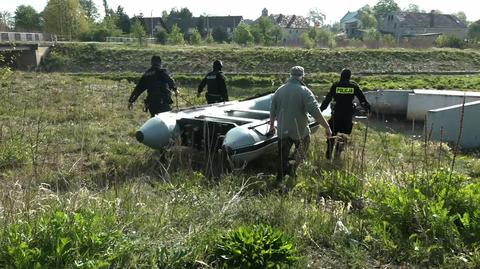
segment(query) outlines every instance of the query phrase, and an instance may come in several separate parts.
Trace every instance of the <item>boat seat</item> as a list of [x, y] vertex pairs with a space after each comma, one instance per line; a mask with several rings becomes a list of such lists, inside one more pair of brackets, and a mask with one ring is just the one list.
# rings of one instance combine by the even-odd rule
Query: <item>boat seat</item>
[[194, 118], [201, 119], [217, 119], [221, 120], [230, 121], [236, 123], [244, 124], [249, 123], [256, 121], [258, 121], [258, 119], [247, 118], [243, 117], [239, 117], [219, 115], [199, 115], [201, 116], [197, 116]]
[[226, 111], [227, 113], [238, 112], [243, 112], [248, 113], [259, 114], [267, 116], [271, 115], [269, 111], [262, 110], [244, 109], [231, 109]]
[[248, 114], [246, 116], [261, 120], [265, 119], [270, 117], [270, 112], [268, 111], [262, 110], [244, 109], [232, 109], [224, 111], [228, 114], [233, 114], [236, 112], [244, 114]]

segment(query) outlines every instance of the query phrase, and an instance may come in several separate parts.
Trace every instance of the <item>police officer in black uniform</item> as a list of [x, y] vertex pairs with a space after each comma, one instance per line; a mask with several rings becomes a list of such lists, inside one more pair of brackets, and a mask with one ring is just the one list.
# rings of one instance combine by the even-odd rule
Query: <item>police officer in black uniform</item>
[[225, 80], [225, 76], [221, 70], [223, 66], [221, 60], [215, 60], [213, 63], [213, 71], [207, 74], [201, 82], [198, 87], [197, 97], [199, 97], [206, 84], [207, 86], [207, 90], [206, 97], [208, 104], [228, 101], [228, 94], [226, 85]]
[[128, 101], [128, 108], [132, 109], [134, 103], [141, 94], [147, 89], [147, 96], [145, 100], [146, 109], [150, 112], [152, 118], [156, 114], [163, 112], [170, 111], [173, 101], [171, 97], [172, 91], [178, 95], [178, 91], [174, 81], [168, 74], [166, 69], [161, 68], [161, 60], [160, 56], [152, 56], [151, 61], [151, 66], [143, 75], [133, 91]]
[[[333, 98], [332, 107], [332, 115], [328, 122], [332, 130], [333, 135], [336, 136], [338, 133], [351, 134], [353, 124], [352, 119], [355, 111], [355, 107], [353, 103], [354, 97], [356, 96], [367, 113], [370, 113], [370, 106], [358, 84], [350, 81], [351, 75], [351, 71], [348, 69], [343, 69], [340, 77], [340, 81], [333, 83], [329, 92], [322, 103], [320, 109], [325, 110]], [[331, 159], [335, 140], [335, 138], [327, 138], [327, 150], [326, 155], [327, 159]], [[341, 152], [342, 148], [337, 146], [337, 152]]]

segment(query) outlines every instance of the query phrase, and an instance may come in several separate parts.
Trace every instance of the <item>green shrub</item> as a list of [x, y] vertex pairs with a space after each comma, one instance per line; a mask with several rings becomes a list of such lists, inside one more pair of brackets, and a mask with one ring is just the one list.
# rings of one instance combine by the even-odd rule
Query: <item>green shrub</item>
[[310, 197], [314, 199], [319, 196], [347, 203], [362, 197], [363, 189], [363, 184], [360, 178], [353, 174], [347, 172], [335, 170], [329, 171], [323, 171], [321, 177], [319, 177], [306, 165], [300, 167], [299, 172], [300, 178], [295, 187], [295, 191], [301, 193], [305, 196]]
[[435, 42], [438, 47], [459, 48], [465, 48], [466, 44], [466, 42], [462, 39], [458, 37], [449, 35], [440, 35], [435, 41]]
[[128, 254], [130, 244], [122, 230], [117, 227], [117, 222], [114, 215], [100, 216], [92, 212], [87, 211], [72, 213], [57, 211], [45, 214], [33, 219], [19, 221], [5, 228], [0, 244], [0, 267], [5, 268], [70, 268], [74, 267], [89, 268], [107, 268], [121, 265], [123, 260]]
[[62, 70], [69, 65], [71, 61], [70, 60], [68, 56], [59, 51], [52, 51], [46, 58], [45, 64], [47, 65], [47, 70], [54, 70], [52, 69], [58, 70]]
[[220, 237], [213, 250], [213, 261], [221, 266], [219, 268], [248, 268], [252, 269], [269, 268], [282, 268], [288, 265], [294, 264], [298, 259], [296, 255], [296, 250], [292, 243], [289, 242], [284, 234], [280, 231], [272, 229], [270, 226], [256, 225], [252, 228], [243, 226]]
[[21, 139], [20, 136], [15, 136], [3, 142], [0, 141], [0, 170], [11, 168], [20, 167], [24, 165], [28, 160], [30, 156], [29, 152], [25, 144], [26, 142]]
[[480, 233], [480, 182], [470, 182], [470, 178], [456, 174], [450, 176], [449, 170], [440, 170], [431, 174], [407, 175], [406, 186], [379, 184], [371, 192], [373, 206], [368, 211], [368, 218], [371, 222], [371, 234], [378, 249], [382, 249], [380, 256], [389, 257], [397, 261], [408, 260], [421, 265], [442, 264], [447, 256], [453, 253], [461, 253], [474, 247]]

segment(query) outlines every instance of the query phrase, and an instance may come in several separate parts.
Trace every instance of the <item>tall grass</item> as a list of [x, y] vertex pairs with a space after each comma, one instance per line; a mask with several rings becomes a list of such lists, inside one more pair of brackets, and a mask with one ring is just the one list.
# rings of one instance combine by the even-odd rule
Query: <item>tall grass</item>
[[[475, 268], [480, 265], [480, 247], [477, 241], [480, 232], [478, 152], [458, 153], [452, 170], [451, 165], [454, 155], [448, 145], [393, 133], [379, 132], [362, 124], [356, 124], [340, 162], [324, 160], [326, 144], [323, 134], [313, 134], [308, 159], [299, 169], [297, 178], [287, 178], [288, 193], [283, 193], [274, 187], [274, 156], [214, 179], [205, 176], [200, 165], [195, 170], [195, 156], [179, 147], [170, 149], [165, 155], [142, 146], [134, 140], [134, 131], [149, 117], [137, 106], [133, 112], [126, 109], [126, 101], [133, 87], [130, 82], [55, 74], [36, 74], [15, 72], [7, 84], [1, 85], [0, 98], [5, 101], [0, 110], [0, 268], [32, 268], [37, 267], [60, 268], [77, 266], [87, 268], [211, 268], [220, 264], [215, 247], [219, 240], [238, 228], [262, 225], [284, 234], [298, 256], [291, 268], [356, 268], [393, 266]], [[204, 99], [194, 97], [194, 88], [185, 87], [183, 92], [189, 102], [201, 103]], [[247, 90], [231, 93], [234, 98], [249, 94]], [[179, 100], [180, 106], [185, 106], [186, 100]]]

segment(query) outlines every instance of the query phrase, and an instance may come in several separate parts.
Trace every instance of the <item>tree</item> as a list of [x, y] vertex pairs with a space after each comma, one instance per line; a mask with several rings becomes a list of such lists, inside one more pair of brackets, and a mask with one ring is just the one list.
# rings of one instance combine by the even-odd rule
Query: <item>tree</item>
[[147, 35], [144, 27], [138, 18], [135, 17], [132, 21], [131, 30], [132, 35], [136, 38], [138, 39], [139, 44], [142, 44], [144, 40]]
[[409, 4], [407, 8], [406, 7], [405, 11], [410, 12], [424, 13], [425, 11], [421, 9], [420, 8], [417, 4]]
[[251, 33], [248, 25], [242, 21], [243, 22], [240, 22], [236, 28], [233, 33], [233, 41], [238, 44], [243, 45], [247, 45], [253, 42], [253, 36]]
[[182, 33], [180, 28], [175, 24], [172, 27], [172, 28], [167, 41], [169, 44], [176, 45], [184, 45], [185, 43], [184, 37]]
[[364, 33], [363, 38], [364, 43], [370, 48], [379, 48], [379, 44], [381, 36], [379, 32], [375, 29], [369, 29]]
[[342, 31], [342, 26], [340, 22], [334, 22], [334, 23], [330, 25], [326, 25], [326, 26], [330, 31], [334, 33], [338, 33]]
[[273, 44], [274, 38], [271, 34], [274, 26], [272, 21], [270, 17], [265, 16], [261, 16], [255, 23], [251, 25], [251, 32], [254, 38], [254, 42], [258, 44], [262, 44], [268, 46]]
[[98, 9], [96, 5], [93, 0], [80, 0], [80, 4], [83, 10], [85, 15], [90, 22], [92, 22], [96, 20], [99, 16]]
[[107, 0], [103, 0], [103, 4], [105, 16], [108, 16], [109, 14], [109, 10], [110, 12], [108, 5]]
[[469, 25], [468, 32], [468, 37], [471, 39], [478, 40], [476, 41], [480, 40], [480, 20], [475, 22], [474, 22]]
[[166, 44], [168, 39], [168, 34], [165, 29], [161, 29], [155, 33], [155, 37], [157, 42], [161, 44]]
[[193, 45], [197, 45], [201, 44], [202, 39], [199, 31], [197, 30], [199, 29], [194, 29], [190, 37], [190, 43]]
[[280, 43], [283, 37], [283, 33], [282, 29], [278, 26], [274, 26], [270, 33], [273, 39], [273, 44], [277, 45], [278, 44]]
[[381, 21], [386, 15], [397, 11], [401, 11], [397, 3], [393, 0], [379, 0], [375, 6], [373, 8], [374, 14], [377, 20], [377, 21]]
[[176, 26], [180, 28], [180, 31], [186, 35], [188, 32], [189, 27], [192, 25], [192, 18], [193, 16], [191, 12], [186, 8], [185, 8], [180, 9], [182, 10], [172, 9], [166, 20], [166, 24], [169, 29], [172, 29], [173, 25], [178, 25]]
[[[130, 32], [132, 33], [134, 32], [133, 28], [133, 24], [135, 20], [139, 22], [145, 32], [147, 32], [147, 29], [145, 24], [145, 20], [143, 18], [143, 14], [141, 13], [138, 15], [134, 15], [130, 20]], [[117, 17], [116, 25], [118, 25], [118, 19]]]
[[14, 19], [9, 11], [0, 11], [0, 31], [8, 31], [12, 29], [14, 24]]
[[311, 31], [307, 32], [305, 32], [300, 35], [300, 40], [302, 41], [305, 48], [310, 49], [315, 47], [315, 42], [311, 37]]
[[374, 17], [374, 12], [372, 8], [368, 5], [365, 5], [359, 10], [360, 14], [360, 20], [362, 24], [362, 28], [366, 29], [375, 28], [377, 27], [378, 22], [375, 16]]
[[436, 45], [439, 47], [459, 48], [461, 49], [465, 48], [466, 44], [466, 43], [463, 39], [456, 36], [450, 35], [440, 35], [435, 41]]
[[212, 32], [208, 31], [205, 38], [205, 42], [208, 44], [211, 44], [215, 42], [212, 35]]
[[317, 45], [321, 47], [333, 47], [335, 46], [335, 42], [334, 35], [329, 29], [325, 27], [320, 27], [322, 28], [312, 28], [308, 31], [306, 36], [302, 37], [302, 40], [306, 48], [312, 48], [316, 46]]
[[130, 33], [131, 23], [129, 16], [125, 13], [123, 7], [121, 7], [120, 4], [117, 8], [116, 15], [117, 19], [116, 23], [117, 27], [125, 33]]
[[454, 15], [462, 22], [466, 25], [468, 25], [467, 18], [465, 12], [461, 11], [455, 14]]
[[223, 27], [215, 27], [212, 32], [212, 36], [214, 40], [218, 43], [222, 43], [228, 41], [229, 35], [228, 37], [227, 29]]
[[35, 9], [31, 6], [23, 5], [21, 5], [16, 8], [15, 15], [15, 29], [18, 31], [36, 31], [40, 30], [40, 16]]
[[85, 16], [78, 0], [49, 0], [43, 12], [45, 23], [45, 29], [47, 32], [60, 35], [70, 40], [79, 37], [81, 33], [87, 30], [87, 23]]
[[308, 23], [312, 26], [318, 27], [323, 26], [324, 21], [326, 17], [324, 13], [323, 13], [317, 9], [310, 9], [308, 13], [307, 19]]
[[198, 30], [202, 37], [203, 37], [207, 34], [206, 27], [206, 17], [202, 15], [198, 18], [196, 26], [197, 31]]

